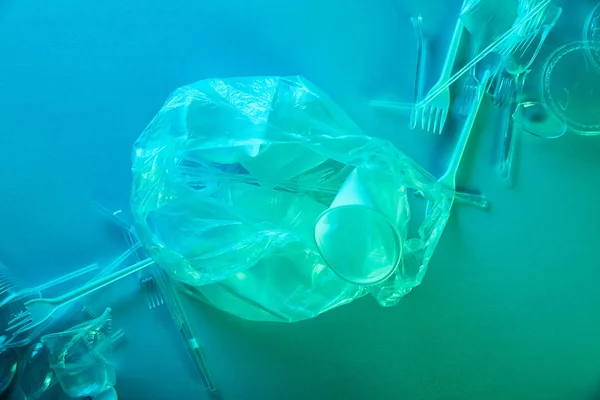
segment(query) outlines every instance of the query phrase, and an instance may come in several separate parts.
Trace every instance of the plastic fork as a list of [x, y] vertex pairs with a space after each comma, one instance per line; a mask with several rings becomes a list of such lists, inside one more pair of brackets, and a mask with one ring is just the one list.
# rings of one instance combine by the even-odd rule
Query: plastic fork
[[511, 106], [515, 100], [515, 85], [514, 78], [505, 72], [497, 75], [493, 87], [491, 95], [492, 103], [499, 107], [506, 108]]
[[460, 104], [458, 108], [458, 114], [463, 117], [468, 117], [474, 102], [477, 96], [477, 92], [478, 92], [476, 84], [467, 83], [464, 87], [463, 92], [461, 95]]
[[[3, 315], [2, 320], [2, 329], [5, 330], [5, 324], [7, 320], [10, 327], [10, 319], [17, 319], [27, 314], [27, 310], [24, 304], [27, 300], [41, 296], [41, 292], [98, 269], [98, 264], [92, 264], [44, 283], [34, 288], [24, 288], [18, 283], [10, 270], [0, 263], [0, 287], [2, 292], [0, 299], [0, 315]], [[26, 344], [31, 340], [31, 335], [20, 336], [21, 331], [10, 335], [6, 335], [0, 336], [0, 351], [5, 346], [9, 346], [14, 347]], [[8, 334], [8, 330], [4, 331]], [[33, 331], [33, 335], [37, 334]]]
[[466, 120], [459, 137], [457, 145], [450, 161], [448, 169], [438, 181], [445, 186], [454, 188], [456, 185], [456, 177], [460, 163], [464, 154], [466, 147], [484, 95], [491, 75], [491, 71], [486, 71], [483, 77], [476, 87], [468, 89], [473, 97], [471, 105]]
[[426, 96], [416, 105], [409, 102], [403, 102], [376, 100], [370, 100], [369, 105], [376, 107], [385, 108], [391, 110], [412, 110], [416, 108], [421, 110], [427, 107], [430, 102], [439, 94], [462, 77], [466, 73], [476, 64], [488, 55], [494, 52], [499, 54], [503, 52], [511, 52], [502, 50], [510, 48], [510, 44], [514, 43], [513, 39], [521, 28], [532, 19], [536, 18], [541, 11], [549, 4], [551, 0], [540, 0], [540, 3], [531, 8], [530, 12], [523, 16], [522, 20], [514, 25], [507, 31], [502, 34], [486, 47], [482, 50], [472, 59], [457, 71], [444, 83], [431, 89]]
[[30, 293], [38, 293], [50, 288], [61, 284], [93, 271], [97, 270], [100, 266], [96, 263], [87, 266], [49, 281], [34, 288], [30, 289], [25, 289], [11, 294], [1, 301], [0, 302], [0, 307], [9, 302], [20, 296]]
[[[516, 32], [530, 20], [536, 17], [540, 11], [550, 3], [550, 0], [541, 0], [540, 3], [535, 5], [530, 12], [523, 16], [523, 20], [516, 24], [510, 29], [504, 33], [485, 48], [479, 52], [479, 54], [467, 63], [450, 77], [445, 83], [435, 90], [430, 90], [429, 94], [416, 106], [422, 108], [432, 101], [435, 97], [447, 87], [455, 82], [459, 79], [466, 73], [476, 64], [489, 54], [493, 52], [499, 53], [506, 47], [507, 43], [511, 43], [511, 38], [515, 36]], [[412, 108], [406, 103], [376, 102], [380, 104], [372, 104], [382, 107], [393, 109], [403, 109]]]
[[[128, 224], [122, 216], [122, 211], [118, 210], [114, 212], [110, 211], [102, 205], [98, 203], [93, 203], [93, 207], [104, 216], [117, 227], [121, 229], [130, 248], [131, 248], [140, 243], [132, 226]], [[149, 273], [146, 273], [140, 277], [140, 285], [146, 298], [149, 309], [154, 309], [164, 304], [164, 298], [153, 275]], [[135, 258], [138, 262], [143, 261], [138, 251], [134, 253]]]
[[[515, 157], [518, 134], [515, 129], [513, 116], [519, 104], [522, 100], [518, 98], [522, 92], [526, 76], [529, 68], [537, 56], [549, 33], [560, 17], [562, 9], [552, 4], [548, 4], [537, 16], [528, 22], [526, 32], [532, 31], [534, 26], [538, 26], [531, 37], [526, 37], [523, 41], [525, 45], [516, 47], [519, 51], [512, 51], [509, 56], [505, 58], [505, 69], [512, 76], [514, 93], [511, 97], [512, 101], [508, 111], [510, 115], [506, 128], [503, 135], [502, 148], [502, 155], [499, 170], [500, 178], [506, 183], [510, 183], [512, 178], [512, 171], [513, 161]], [[535, 49], [531, 52], [527, 52], [532, 45], [535, 44]]]
[[[18, 315], [9, 322], [7, 331], [15, 331], [12, 336], [16, 336], [19, 334], [34, 328], [45, 322], [60, 308], [78, 299], [142, 269], [154, 264], [153, 259], [146, 259], [109, 275], [89, 283], [62, 296], [51, 299], [40, 298], [31, 300], [25, 303], [25, 307], [27, 311]], [[128, 250], [115, 261], [119, 263], [128, 258], [137, 247]]]
[[[463, 156], [483, 98], [491, 76], [491, 71], [486, 71], [482, 79], [478, 82], [475, 77], [471, 77], [471, 82], [475, 82], [476, 85], [469, 83], [465, 86], [465, 92], [463, 96], [463, 106], [460, 107], [459, 114], [467, 116], [461, 131], [455, 148], [446, 171], [438, 180], [444, 190], [455, 190], [457, 173]], [[429, 213], [431, 202], [427, 203], [426, 213]], [[456, 201], [456, 196], [452, 196], [452, 202]]]
[[[145, 293], [149, 309], [155, 309], [165, 303], [181, 336], [197, 371], [204, 385], [210, 393], [212, 398], [220, 398], [220, 396], [205, 357], [200, 341], [196, 336], [190, 326], [188, 315], [182, 305], [179, 291], [175, 288], [168, 275], [164, 270], [154, 267], [154, 271], [141, 278], [140, 283]], [[111, 212], [98, 203], [93, 206], [124, 231], [127, 241], [131, 244], [139, 242], [134, 230], [121, 216], [121, 211]], [[138, 252], [135, 257], [139, 257]]]
[[434, 97], [423, 108], [414, 110], [417, 116], [420, 112], [421, 120], [421, 128], [429, 132], [441, 134], [445, 124], [448, 114], [451, 100], [449, 86], [446, 84], [452, 75], [453, 69], [458, 51], [462, 41], [463, 33], [465, 29], [460, 17], [457, 21], [440, 77], [437, 82], [430, 90], [426, 97], [430, 97], [432, 93], [436, 93]]
[[[503, 47], [500, 51], [500, 54], [504, 56], [509, 56], [513, 55], [521, 58], [534, 41], [539, 32], [542, 30], [549, 12], [552, 8], [556, 9], [557, 7], [550, 3], [549, 3], [537, 12], [535, 16], [525, 21], [514, 34], [515, 39], [511, 42], [509, 39], [508, 45]], [[539, 1], [531, 1], [525, 0], [519, 2], [519, 8], [518, 15], [522, 18], [530, 13], [538, 5]], [[519, 24], [520, 20], [518, 18], [515, 24]]]
[[164, 298], [158, 286], [156, 281], [152, 275], [148, 275], [140, 279], [140, 284], [145, 294], [147, 301], [149, 309], [154, 309], [164, 304]]

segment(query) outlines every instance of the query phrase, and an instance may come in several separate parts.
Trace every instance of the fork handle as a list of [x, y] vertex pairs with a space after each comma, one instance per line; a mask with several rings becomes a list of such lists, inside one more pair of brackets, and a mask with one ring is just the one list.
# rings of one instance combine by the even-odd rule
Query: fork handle
[[64, 295], [51, 300], [51, 302], [60, 306], [67, 304], [104, 287], [114, 282], [134, 273], [155, 263], [153, 259], [148, 258], [116, 272], [105, 277], [89, 283]]
[[511, 104], [510, 107], [507, 107], [508, 115], [507, 122], [503, 136], [501, 151], [502, 151], [502, 156], [499, 168], [500, 179], [507, 183], [511, 182], [513, 162], [517, 144], [517, 131], [514, 122], [513, 115], [522, 97], [525, 79], [530, 70], [527, 70], [522, 73], [514, 75], [515, 95]]
[[72, 272], [47, 282], [36, 287], [35, 290], [40, 291], [40, 292], [51, 287], [55, 286], [76, 278], [87, 273], [98, 269], [100, 267], [96, 262], [81, 269]]
[[459, 17], [456, 24], [450, 44], [444, 63], [439, 81], [437, 82], [442, 83], [446, 81], [452, 76], [453, 69], [460, 45], [462, 41], [463, 32], [465, 31], [464, 25], [460, 17]]
[[477, 93], [465, 122], [460, 133], [455, 149], [451, 157], [448, 168], [444, 174], [439, 180], [439, 182], [444, 184], [448, 187], [455, 189], [456, 183], [456, 176], [463, 156], [475, 121], [487, 86], [491, 75], [491, 70], [486, 70], [482, 79], [477, 87]]
[[[422, 18], [420, 14], [417, 18], [411, 18], [417, 41], [417, 57], [415, 71], [415, 79], [413, 93], [413, 101], [415, 106], [422, 100], [422, 97], [424, 78], [426, 51], [426, 44], [422, 29]], [[414, 107], [411, 111], [410, 124], [411, 129], [415, 129], [417, 124], [417, 117], [418, 109]]]
[[514, 104], [512, 108], [507, 108], [509, 111], [508, 119], [506, 129], [503, 136], [502, 147], [502, 157], [499, 170], [500, 178], [507, 183], [510, 182], [512, 175], [512, 169], [515, 151], [517, 144], [517, 134], [512, 115], [515, 109]]

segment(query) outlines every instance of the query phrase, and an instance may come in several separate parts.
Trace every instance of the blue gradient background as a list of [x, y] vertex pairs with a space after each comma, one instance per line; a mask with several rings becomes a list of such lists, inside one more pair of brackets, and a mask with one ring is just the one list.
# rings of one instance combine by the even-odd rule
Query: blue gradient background
[[[200, 79], [246, 75], [303, 75], [331, 94], [368, 133], [391, 140], [435, 174], [440, 174], [451, 150], [453, 136], [441, 137], [407, 129], [407, 115], [369, 109], [368, 98], [411, 100], [415, 41], [408, 16], [423, 13], [425, 30], [431, 41], [430, 84], [435, 80], [461, 2], [425, 0], [407, 4], [382, 0], [345, 2], [338, 0], [287, 2], [270, 0], [170, 1], [146, 0], [0, 0], [0, 259], [33, 285], [94, 261], [106, 261], [125, 249], [123, 241], [89, 205], [96, 200], [112, 209], [127, 208], [130, 185], [130, 150], [133, 142], [174, 88]], [[225, 399], [532, 400], [600, 400], [600, 299], [599, 214], [600, 140], [569, 136], [550, 142], [522, 136], [514, 188], [506, 188], [497, 177], [496, 110], [486, 101], [459, 177], [459, 185], [484, 192], [494, 204], [488, 213], [465, 206], [456, 207], [423, 284], [396, 307], [384, 310], [367, 298], [305, 322], [289, 325], [246, 322], [205, 307], [199, 309], [196, 322], [217, 382]], [[89, 299], [91, 308], [113, 307], [115, 324], [126, 331], [128, 343], [119, 350], [117, 388], [122, 400], [202, 399], [202, 391], [165, 309], [148, 311], [134, 276]], [[565, 11], [549, 47], [580, 37], [583, 20], [595, 2], [562, 2]], [[541, 63], [535, 63], [531, 82], [535, 82]]]

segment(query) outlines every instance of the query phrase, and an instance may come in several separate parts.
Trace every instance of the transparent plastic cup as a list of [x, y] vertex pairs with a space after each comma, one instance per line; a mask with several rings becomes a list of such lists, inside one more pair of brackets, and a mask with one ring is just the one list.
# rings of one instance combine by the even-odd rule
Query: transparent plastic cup
[[50, 363], [63, 390], [70, 396], [75, 398], [98, 395], [105, 392], [116, 384], [115, 367], [111, 361], [112, 356], [111, 323], [111, 311], [108, 307], [101, 316], [93, 320], [69, 329], [63, 332], [46, 335], [40, 340], [49, 349], [50, 353], [49, 357]]
[[110, 390], [116, 381], [115, 371], [113, 367], [105, 364], [88, 363], [90, 364], [81, 364], [68, 367], [54, 367], [54, 370], [63, 390], [70, 396], [76, 398], [91, 396], [97, 396]]
[[388, 278], [398, 268], [402, 253], [402, 235], [398, 227], [404, 225], [404, 219], [408, 220], [408, 215], [402, 215], [403, 201], [407, 194], [398, 185], [394, 190], [384, 176], [377, 177], [355, 168], [350, 174], [338, 193], [330, 207], [317, 218], [314, 230], [315, 241], [321, 255], [328, 265], [340, 278], [357, 285], [374, 285]]

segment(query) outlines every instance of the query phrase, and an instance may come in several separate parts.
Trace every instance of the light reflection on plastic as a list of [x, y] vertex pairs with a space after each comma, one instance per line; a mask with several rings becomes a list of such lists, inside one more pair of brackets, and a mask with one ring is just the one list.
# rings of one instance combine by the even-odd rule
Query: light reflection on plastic
[[235, 275], [239, 280], [243, 280], [247, 277], [245, 273], [240, 272]]

